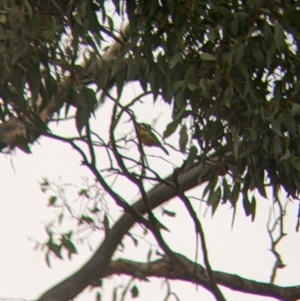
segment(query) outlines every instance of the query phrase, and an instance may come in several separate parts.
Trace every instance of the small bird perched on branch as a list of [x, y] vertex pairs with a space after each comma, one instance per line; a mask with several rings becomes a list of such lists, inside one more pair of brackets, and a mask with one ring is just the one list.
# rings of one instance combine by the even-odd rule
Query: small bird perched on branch
[[152, 147], [158, 147], [162, 149], [168, 156], [169, 154], [169, 152], [164, 148], [159, 140], [153, 132], [151, 127], [149, 124], [143, 123], [138, 123], [137, 125], [138, 129], [138, 133], [140, 137], [141, 143], [146, 146]]

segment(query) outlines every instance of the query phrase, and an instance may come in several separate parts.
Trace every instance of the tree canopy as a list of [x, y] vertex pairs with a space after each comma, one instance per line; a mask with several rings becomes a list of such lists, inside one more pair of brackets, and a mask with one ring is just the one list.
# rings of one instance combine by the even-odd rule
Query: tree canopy
[[[58, 300], [69, 300], [98, 279], [109, 275], [108, 268], [113, 253], [133, 224], [138, 222], [151, 232], [164, 253], [163, 261], [170, 261], [194, 283], [199, 283], [213, 294], [217, 300], [225, 300], [218, 285], [228, 285], [242, 291], [274, 297], [281, 300], [296, 300], [300, 294], [297, 287], [285, 288], [265, 284], [253, 288], [253, 282], [238, 286], [236, 279], [216, 274], [209, 264], [201, 223], [185, 191], [206, 182], [203, 195], [214, 214], [220, 204], [229, 203], [235, 209], [238, 202], [242, 202], [245, 214], [254, 220], [257, 202], [271, 191], [275, 202], [279, 203], [281, 190], [291, 198], [298, 199], [300, 184], [300, 56], [299, 52], [300, 30], [300, 5], [298, 1], [286, 0], [210, 0], [119, 1], [83, 0], [63, 1], [15, 0], [0, 2], [0, 64], [1, 68], [0, 79], [0, 143], [2, 150], [16, 147], [30, 153], [30, 144], [43, 135], [69, 143], [82, 156], [83, 164], [89, 168], [96, 181], [125, 212], [123, 217], [108, 231], [106, 237], [89, 262], [80, 270], [40, 297], [39, 301]], [[120, 139], [116, 135], [122, 120], [127, 119], [134, 130], [133, 137], [137, 134], [136, 104], [149, 100], [149, 94], [154, 103], [161, 99], [170, 106], [171, 116], [163, 135], [164, 140], [179, 131], [178, 150], [185, 156], [182, 164], [173, 169], [172, 175], [164, 179], [149, 166], [141, 141], [135, 140], [140, 158], [128, 155], [128, 143], [134, 143], [130, 134]], [[151, 210], [175, 196], [183, 202], [195, 225], [204, 253], [204, 272], [195, 273], [193, 263], [172, 251], [161, 236], [161, 226]], [[140, 199], [133, 206], [108, 184], [105, 173], [122, 176], [138, 188]], [[101, 110], [107, 101], [113, 103], [107, 137], [100, 137], [90, 123], [97, 109]], [[49, 123], [72, 118], [79, 136], [70, 138], [54, 135], [49, 129]], [[144, 92], [124, 103], [120, 99], [130, 83], [138, 84]], [[70, 237], [59, 244], [48, 244], [50, 251], [59, 257], [63, 247], [75, 253]], [[97, 149], [105, 149], [110, 167], [102, 165], [97, 158]], [[145, 190], [144, 183], [149, 180], [156, 183], [150, 191]], [[45, 180], [44, 189], [51, 185]]]

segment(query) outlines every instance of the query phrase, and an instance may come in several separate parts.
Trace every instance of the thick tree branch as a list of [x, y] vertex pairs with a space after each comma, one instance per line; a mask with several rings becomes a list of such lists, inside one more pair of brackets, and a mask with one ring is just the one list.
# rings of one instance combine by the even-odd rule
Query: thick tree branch
[[[208, 281], [206, 269], [202, 265], [197, 264], [195, 269], [195, 262], [180, 254], [175, 254], [186, 266], [188, 271], [190, 268], [195, 270], [194, 276], [189, 275], [182, 269], [178, 269], [169, 258], [165, 257], [155, 261], [145, 263], [126, 260], [119, 260], [111, 262], [105, 276], [103, 277], [119, 274], [131, 276], [145, 281], [149, 277], [158, 277], [189, 282], [193, 284], [206, 285]], [[217, 271], [213, 271], [214, 278], [218, 284], [239, 292], [263, 296], [272, 297], [282, 301], [291, 300], [298, 300], [300, 297], [300, 286], [288, 287], [283, 287], [268, 283], [258, 282], [227, 273]]]

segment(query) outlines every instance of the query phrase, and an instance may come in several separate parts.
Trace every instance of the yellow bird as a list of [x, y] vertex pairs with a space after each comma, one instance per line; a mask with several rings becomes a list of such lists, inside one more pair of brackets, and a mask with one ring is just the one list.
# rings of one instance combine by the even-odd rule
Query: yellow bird
[[152, 129], [150, 125], [145, 123], [138, 123], [137, 125], [138, 129], [138, 133], [140, 137], [141, 143], [146, 146], [152, 147], [158, 147], [162, 149], [168, 156], [169, 154], [169, 152], [164, 148], [159, 140], [156, 136], [152, 131]]

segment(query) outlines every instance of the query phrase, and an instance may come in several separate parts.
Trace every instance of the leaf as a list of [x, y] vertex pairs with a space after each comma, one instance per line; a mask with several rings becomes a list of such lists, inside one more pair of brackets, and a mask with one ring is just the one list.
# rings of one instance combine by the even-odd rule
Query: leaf
[[61, 246], [58, 245], [52, 242], [52, 240], [50, 240], [47, 244], [48, 248], [57, 258], [62, 259], [63, 259], [63, 258], [61, 254]]
[[138, 241], [132, 234], [128, 232], [127, 234], [132, 240], [136, 248], [138, 245]]
[[189, 82], [188, 87], [188, 89], [193, 92], [194, 91], [200, 88], [199, 87], [199, 86], [194, 84], [190, 84]]
[[147, 262], [150, 262], [152, 257], [152, 249], [150, 248], [147, 255]]
[[79, 134], [81, 135], [81, 133], [83, 129], [87, 124], [89, 120], [90, 116], [90, 111], [88, 107], [86, 106], [79, 106], [76, 112], [75, 119], [76, 123], [76, 127]]
[[195, 159], [197, 158], [198, 150], [194, 145], [190, 148], [189, 153], [184, 166], [184, 169], [187, 170], [195, 163]]
[[274, 40], [276, 49], [280, 52], [282, 52], [284, 48], [285, 44], [285, 40], [284, 31], [282, 25], [278, 22], [276, 22], [275, 25]]
[[27, 154], [31, 154], [32, 153], [28, 144], [24, 136], [17, 136], [15, 140], [16, 147], [23, 151], [23, 152]]
[[254, 58], [258, 64], [259, 66], [263, 68], [264, 65], [265, 67], [265, 62], [263, 53], [262, 52], [256, 45], [252, 45], [251, 50], [252, 54]]
[[243, 43], [240, 43], [235, 50], [235, 61], [236, 63], [240, 61], [244, 56], [245, 55], [246, 47]]
[[248, 70], [244, 64], [239, 63], [238, 65], [244, 77], [245, 84], [244, 85], [244, 89], [242, 91], [243, 95], [245, 95], [249, 92], [250, 88], [250, 83], [249, 74]]
[[31, 131], [36, 131], [41, 134], [43, 134], [49, 132], [49, 130], [47, 124], [42, 121], [39, 115], [35, 114], [34, 113], [32, 120], [34, 124], [33, 126], [31, 123], [26, 123], [26, 125], [29, 129], [31, 133]]
[[11, 61], [11, 65], [14, 66], [15, 64], [23, 54], [27, 53], [26, 52], [29, 48], [29, 47], [22, 44], [19, 44], [19, 45], [14, 53]]
[[251, 209], [252, 207], [251, 212], [252, 210], [251, 215], [251, 221], [253, 222], [255, 218], [256, 208], [256, 199], [254, 195], [252, 196], [251, 205]]
[[109, 29], [112, 31], [113, 31], [115, 26], [114, 25], [113, 19], [109, 16], [105, 16], [107, 17], [108, 25]]
[[117, 301], [118, 297], [117, 290], [116, 286], [113, 290], [113, 301]]
[[88, 196], [88, 193], [87, 195], [88, 190], [86, 189], [82, 189], [78, 192], [78, 196]]
[[291, 116], [299, 115], [300, 113], [300, 104], [296, 103], [292, 103]]
[[267, 199], [267, 197], [265, 189], [265, 182], [264, 184], [265, 176], [264, 170], [261, 166], [257, 166], [255, 172], [255, 184], [257, 189], [261, 196]]
[[231, 201], [230, 193], [230, 189], [225, 177], [223, 177], [221, 186], [222, 188], [222, 196], [221, 196], [223, 204], [224, 202], [225, 204], [228, 200]]
[[196, 66], [194, 65], [190, 65], [192, 66], [189, 66], [186, 70], [184, 74], [184, 78], [189, 82], [197, 76], [198, 72], [198, 70]]
[[179, 124], [177, 120], [174, 120], [174, 121], [168, 124], [165, 131], [164, 130], [163, 137], [164, 139], [167, 138], [173, 134], [176, 130]]
[[299, 171], [300, 171], [300, 159], [299, 157], [291, 156], [290, 161], [293, 167]]
[[232, 89], [231, 85], [228, 85], [225, 90], [224, 94], [223, 95], [223, 100], [225, 105], [229, 108], [231, 107], [232, 95]]
[[100, 292], [98, 292], [100, 291], [96, 292], [96, 301], [101, 301], [102, 297]]
[[176, 215], [176, 213], [171, 211], [169, 211], [163, 208], [162, 211], [163, 211], [163, 215], [166, 215], [170, 217], [175, 217]]
[[294, 118], [291, 118], [290, 114], [286, 112], [283, 115], [283, 124], [288, 131], [293, 135], [296, 135], [296, 123]]
[[90, 217], [85, 215], [82, 215], [79, 221], [79, 224], [85, 223], [90, 224], [94, 225], [92, 224], [94, 224], [94, 220]]
[[232, 199], [232, 204], [235, 208], [240, 194], [240, 192], [241, 184], [236, 182], [235, 184], [234, 182], [234, 186], [231, 193]]
[[33, 13], [33, 11], [30, 5], [27, 0], [24, 0], [24, 3], [26, 7], [26, 9], [28, 13], [29, 19], [32, 19]]
[[63, 246], [68, 252], [68, 258], [71, 259], [72, 255], [73, 254], [77, 254], [77, 250], [75, 246], [71, 240], [64, 240], [63, 242]]
[[259, 8], [260, 11], [264, 12], [264, 13], [269, 15], [270, 13], [271, 15], [271, 11], [269, 9], [265, 8]]
[[58, 221], [59, 225], [61, 225], [63, 221], [64, 215], [64, 214], [65, 213], [61, 212], [58, 217]]
[[257, 140], [257, 133], [253, 128], [249, 128], [249, 137], [251, 142], [253, 142]]
[[77, 23], [82, 26], [83, 24], [81, 19], [81, 15], [79, 13], [75, 13], [74, 12], [73, 17], [76, 22]]
[[215, 61], [217, 60], [216, 57], [208, 53], [201, 53], [200, 56], [201, 59], [205, 61]]
[[270, 47], [271, 47], [273, 39], [273, 33], [271, 28], [267, 21], [264, 22], [264, 27], [263, 31], [264, 35], [263, 36], [266, 42], [266, 45]]
[[109, 221], [107, 216], [105, 213], [103, 223], [104, 226], [105, 236], [107, 236], [110, 230]]
[[186, 82], [185, 78], [184, 80], [175, 81], [173, 84], [173, 87], [174, 91], [180, 90], [181, 89], [185, 86]]
[[122, 92], [124, 87], [124, 83], [125, 75], [123, 70], [121, 70], [116, 74], [115, 79], [115, 84], [117, 88], [117, 95], [122, 95]]
[[239, 159], [243, 158], [247, 156], [251, 153], [252, 153], [257, 149], [258, 145], [257, 143], [251, 143], [249, 144], [248, 144], [244, 150], [240, 152], [239, 157]]
[[178, 94], [177, 92], [174, 98], [176, 106], [179, 110], [185, 109], [187, 103], [183, 93], [182, 92], [178, 92]]
[[249, 200], [247, 195], [247, 191], [243, 193], [243, 205], [244, 211], [247, 217], [248, 216], [250, 215], [252, 211], [251, 210], [251, 204]]
[[163, 134], [163, 137], [164, 139], [168, 137], [174, 133], [182, 119], [185, 112], [186, 114], [185, 106], [184, 109], [183, 107], [179, 113], [178, 113], [173, 121], [167, 125], [167, 127]]
[[175, 54], [171, 59], [169, 63], [169, 66], [171, 69], [175, 67], [178, 63], [182, 62], [182, 56], [181, 52], [179, 52]]
[[90, 112], [94, 111], [96, 107], [98, 102], [97, 101], [96, 94], [95, 90], [88, 88], [85, 87], [81, 92], [82, 97], [86, 100], [86, 104], [90, 111]]
[[45, 256], [45, 260], [48, 267], [51, 268], [50, 256], [50, 252], [48, 252], [50, 251], [46, 252]]
[[133, 298], [137, 298], [139, 294], [139, 291], [136, 285], [134, 285], [131, 289], [131, 297]]
[[275, 133], [281, 137], [283, 137], [281, 130], [280, 125], [278, 121], [274, 119], [272, 119], [271, 122], [271, 128]]
[[208, 27], [207, 30], [207, 36], [210, 42], [215, 43], [216, 38], [216, 34], [215, 30], [217, 29]]
[[184, 153], [186, 152], [186, 148], [188, 141], [188, 139], [187, 128], [185, 124], [181, 127], [179, 135], [179, 144], [180, 150], [183, 154]]
[[40, 184], [39, 182], [40, 186], [40, 188], [43, 193], [47, 192], [49, 188], [50, 184], [47, 178], [43, 178], [43, 180]]
[[274, 155], [276, 156], [282, 152], [282, 147], [281, 138], [280, 140], [279, 136], [277, 136], [273, 139], [272, 143], [273, 142], [272, 144], [273, 150]]
[[211, 192], [207, 201], [207, 204], [210, 205], [214, 204], [214, 203], [219, 201], [221, 196], [221, 190], [219, 186], [216, 190], [212, 191]]
[[110, 76], [112, 77], [116, 75], [116, 74], [120, 72], [118, 71], [122, 72], [122, 65], [124, 64], [123, 59], [123, 57], [121, 56], [117, 56], [116, 60], [114, 60], [112, 65], [111, 70]]
[[236, 36], [238, 32], [239, 26], [239, 20], [236, 16], [232, 21], [230, 25], [230, 29], [233, 35]]
[[165, 226], [157, 219], [156, 220], [156, 226], [157, 226], [159, 230], [164, 230], [170, 233], [170, 230]]
[[214, 215], [219, 204], [221, 199], [221, 188], [219, 187], [214, 191], [212, 192], [208, 200], [208, 205], [209, 203], [212, 207], [212, 215]]
[[120, 1], [118, 0], [114, 0], [112, 1], [115, 7], [117, 13], [120, 14]]
[[49, 206], [51, 206], [55, 204], [57, 200], [57, 197], [56, 196], [52, 196], [49, 198], [48, 205]]

